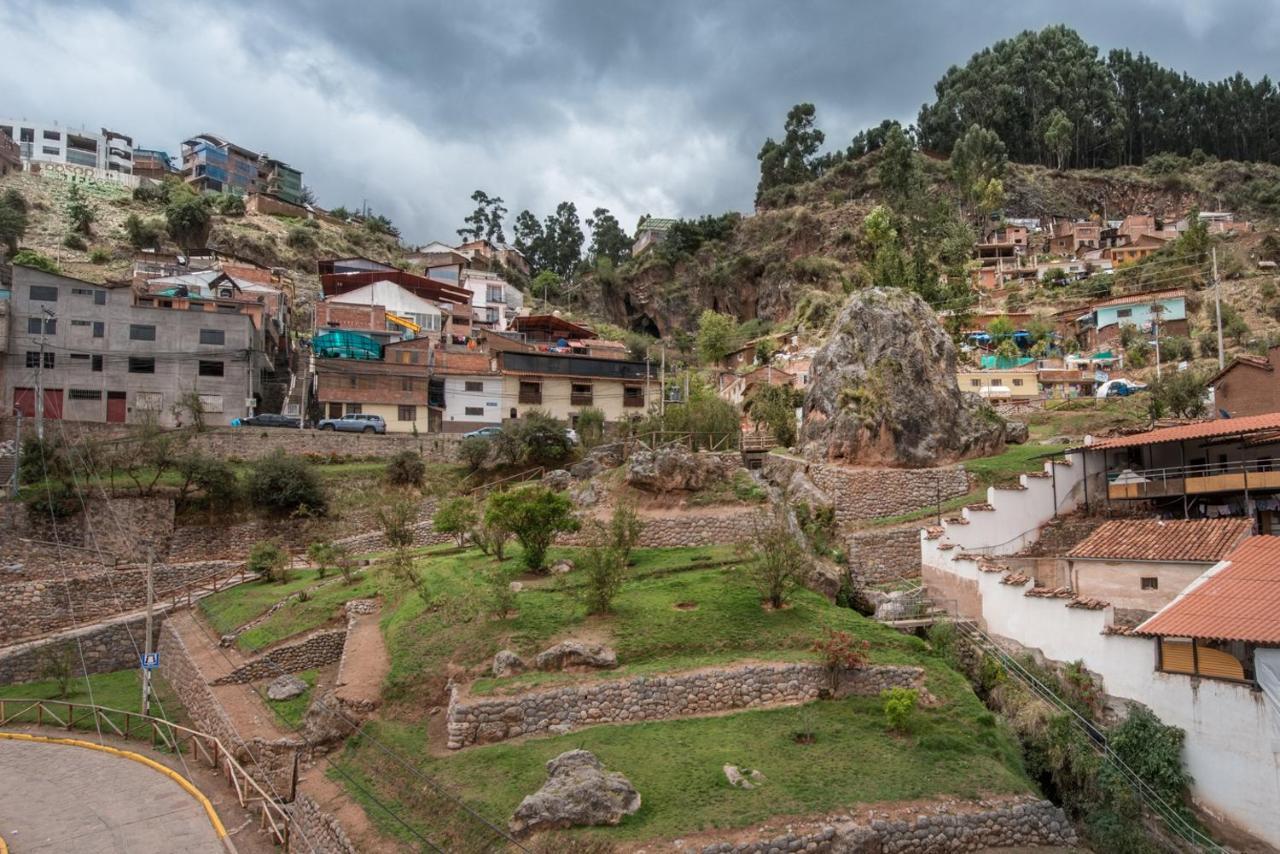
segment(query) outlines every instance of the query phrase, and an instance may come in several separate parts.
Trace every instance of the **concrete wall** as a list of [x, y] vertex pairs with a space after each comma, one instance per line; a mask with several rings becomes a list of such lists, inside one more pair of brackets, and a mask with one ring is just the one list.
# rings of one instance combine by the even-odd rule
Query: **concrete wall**
[[[558, 688], [510, 696], [462, 697], [456, 685], [452, 690], [447, 713], [448, 747], [453, 749], [541, 732], [563, 732], [597, 724], [658, 720], [764, 706], [801, 703], [816, 699], [830, 683], [825, 666], [815, 663], [776, 663], [709, 669], [691, 672], [605, 681], [586, 681]], [[873, 665], [844, 672], [837, 694], [878, 696], [882, 690], [892, 687], [923, 687], [923, 670], [917, 666]]]
[[[1066, 583], [1082, 597], [1103, 599], [1117, 608], [1134, 609], [1154, 612], [1165, 606], [1213, 564], [1207, 563], [1183, 563], [1144, 561], [1114, 561], [1071, 559], [1067, 562], [1070, 580]], [[1157, 589], [1142, 589], [1142, 578], [1156, 578]]]

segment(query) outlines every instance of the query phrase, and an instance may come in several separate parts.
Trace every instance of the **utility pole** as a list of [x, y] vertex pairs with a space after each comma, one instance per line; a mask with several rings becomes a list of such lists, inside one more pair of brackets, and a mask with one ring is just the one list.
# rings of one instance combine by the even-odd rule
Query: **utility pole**
[[45, 361], [46, 345], [46, 334], [48, 326], [48, 321], [54, 317], [53, 313], [47, 308], [43, 308], [40, 320], [41, 324], [40, 329], [39, 358], [36, 370], [36, 395], [35, 406], [37, 439], [44, 441], [44, 401], [43, 370]]
[[1222, 324], [1222, 319], [1220, 297], [1220, 287], [1216, 251], [1216, 246], [1212, 251], [1212, 273], [1213, 279], [1217, 334], [1217, 346], [1219, 367], [1221, 371], [1225, 366], [1225, 359]]
[[665, 417], [665, 344], [661, 345], [660, 368], [660, 375], [659, 379], [660, 387], [660, 417]]
[[16, 412], [14, 454], [14, 469], [11, 484], [11, 498], [16, 500], [18, 496], [19, 486], [19, 474], [22, 462], [22, 457], [21, 450], [23, 437], [22, 433], [23, 417], [20, 411]]
[[154, 592], [153, 574], [154, 562], [154, 549], [148, 544], [147, 551], [146, 594], [147, 601], [145, 623], [144, 650], [142, 680], [142, 715], [149, 715], [150, 711], [151, 679], [152, 671], [150, 661], [152, 651]]

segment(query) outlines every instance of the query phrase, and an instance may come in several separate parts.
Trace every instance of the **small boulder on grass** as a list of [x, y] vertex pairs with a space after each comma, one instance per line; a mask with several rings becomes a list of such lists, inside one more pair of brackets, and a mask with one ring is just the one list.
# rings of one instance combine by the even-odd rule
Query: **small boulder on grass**
[[564, 753], [547, 762], [548, 780], [538, 791], [524, 798], [516, 810], [509, 824], [511, 831], [518, 834], [539, 830], [596, 825], [618, 825], [625, 816], [638, 812], [641, 805], [641, 796], [625, 776], [617, 772], [607, 772], [598, 758], [588, 751], [579, 749]]
[[577, 667], [602, 668], [615, 668], [618, 663], [616, 651], [601, 644], [593, 644], [575, 640], [568, 640], [557, 644], [539, 653], [534, 660], [535, 669], [546, 671], [560, 670]]
[[292, 699], [301, 695], [307, 691], [309, 687], [305, 681], [298, 677], [290, 674], [286, 674], [275, 679], [268, 686], [266, 691], [268, 699], [275, 701], [282, 701]]
[[499, 678], [511, 676], [524, 672], [526, 668], [526, 664], [522, 658], [511, 650], [501, 650], [494, 657], [492, 664], [492, 675]]

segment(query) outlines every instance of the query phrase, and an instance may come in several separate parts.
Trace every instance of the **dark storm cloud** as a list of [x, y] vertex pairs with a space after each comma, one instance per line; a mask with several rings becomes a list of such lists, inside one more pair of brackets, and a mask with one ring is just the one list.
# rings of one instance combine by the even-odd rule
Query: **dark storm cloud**
[[88, 66], [79, 74], [30, 74], [9, 82], [19, 113], [131, 127], [144, 144], [175, 148], [183, 136], [206, 128], [295, 161], [326, 204], [368, 202], [401, 222], [410, 240], [452, 236], [476, 186], [504, 196], [513, 212], [525, 206], [543, 214], [561, 199], [575, 200], [583, 214], [599, 204], [614, 209], [627, 225], [643, 212], [689, 215], [750, 207], [756, 174], [755, 154], [766, 135], [779, 135], [786, 110], [798, 101], [813, 101], [830, 145], [841, 146], [859, 129], [888, 117], [910, 122], [942, 72], [999, 38], [1061, 21], [1101, 48], [1128, 47], [1201, 78], [1220, 78], [1240, 70], [1254, 78], [1273, 72], [1280, 27], [1277, 2], [1107, 2], [988, 4], [952, 2], [688, 2], [684, 0], [425, 3], [421, 2], [206, 2], [195, 19], [189, 5], [0, 2], [0, 42], [20, 38], [44, 67], [90, 65], [89, 52], [116, 76], [99, 84]]

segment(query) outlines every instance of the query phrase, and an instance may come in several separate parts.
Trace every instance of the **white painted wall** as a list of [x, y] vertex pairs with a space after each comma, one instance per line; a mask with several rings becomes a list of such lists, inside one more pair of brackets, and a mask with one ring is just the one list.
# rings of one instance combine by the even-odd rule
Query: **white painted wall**
[[[503, 380], [501, 376], [491, 377], [482, 375], [468, 376], [450, 376], [445, 376], [445, 408], [442, 417], [447, 432], [449, 423], [466, 423], [468, 431], [482, 426], [501, 423], [503, 416], [502, 398]], [[482, 391], [467, 391], [467, 383], [481, 383]], [[467, 414], [467, 408], [482, 410], [482, 414]]]

